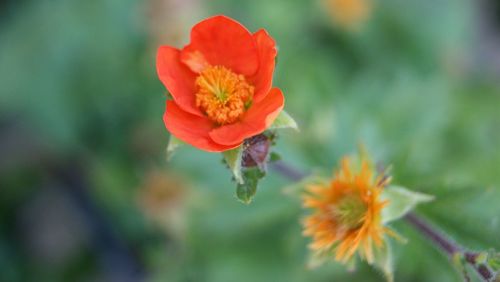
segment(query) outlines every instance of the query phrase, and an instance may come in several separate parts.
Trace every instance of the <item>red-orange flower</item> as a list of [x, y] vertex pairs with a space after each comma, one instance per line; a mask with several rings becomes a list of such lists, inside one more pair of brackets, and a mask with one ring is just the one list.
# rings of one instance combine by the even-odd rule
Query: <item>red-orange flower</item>
[[253, 34], [239, 23], [225, 16], [216, 16], [204, 20], [194, 26], [191, 32], [191, 43], [180, 50], [169, 46], [160, 46], [157, 56], [157, 70], [159, 77], [174, 99], [167, 102], [163, 119], [166, 127], [175, 137], [202, 150], [214, 152], [219, 152], [238, 147], [245, 139], [261, 133], [267, 129], [278, 115], [284, 106], [284, 96], [278, 88], [271, 88], [276, 54], [275, 41], [262, 29]]

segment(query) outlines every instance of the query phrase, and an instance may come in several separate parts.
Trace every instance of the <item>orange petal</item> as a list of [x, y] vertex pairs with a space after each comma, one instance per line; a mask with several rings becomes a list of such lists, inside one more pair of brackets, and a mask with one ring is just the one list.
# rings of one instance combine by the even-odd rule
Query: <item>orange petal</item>
[[189, 47], [184, 48], [181, 52], [180, 58], [182, 62], [188, 66], [192, 71], [196, 73], [200, 73], [206, 68], [210, 66], [210, 64], [209, 63], [201, 52], [197, 50], [192, 50], [192, 46], [187, 46]]
[[254, 101], [258, 102], [264, 98], [268, 93], [272, 85], [273, 74], [275, 66], [275, 60], [277, 53], [276, 46], [275, 42], [263, 28], [253, 35], [255, 41], [257, 46], [259, 57], [259, 68], [256, 74], [249, 79], [255, 87]]
[[195, 79], [196, 75], [188, 69], [185, 65], [180, 62], [180, 51], [170, 46], [162, 46], [158, 49], [157, 56], [157, 71], [159, 78], [173, 97], [179, 107], [188, 112], [199, 116], [203, 116], [200, 110], [195, 106]]
[[[254, 75], [258, 68], [259, 60], [256, 45], [251, 33], [242, 25], [234, 20], [224, 16], [215, 16], [204, 20], [194, 26], [191, 32], [191, 41], [189, 45], [184, 48], [182, 52], [189, 53], [199, 51], [210, 65], [219, 65], [227, 67], [237, 73], [249, 76]], [[187, 54], [182, 58], [191, 56]]]
[[245, 139], [261, 133], [267, 129], [273, 122], [283, 108], [284, 106], [284, 97], [280, 89], [273, 87], [263, 100], [252, 105], [243, 117], [242, 121], [217, 128], [210, 132], [210, 137], [217, 143], [225, 145], [240, 143]]
[[241, 143], [226, 145], [222, 145], [215, 142], [209, 137], [209, 133], [213, 128], [213, 123], [206, 118], [194, 115], [186, 112], [177, 105], [176, 102], [169, 100], [166, 105], [166, 109], [163, 118], [166, 127], [172, 135], [185, 142], [199, 149], [210, 152], [220, 152], [238, 147]]

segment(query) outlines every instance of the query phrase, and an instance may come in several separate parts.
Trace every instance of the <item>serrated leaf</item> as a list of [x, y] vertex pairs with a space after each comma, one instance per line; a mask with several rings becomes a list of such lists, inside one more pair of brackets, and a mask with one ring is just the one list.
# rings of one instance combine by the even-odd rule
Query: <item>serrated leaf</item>
[[186, 144], [184, 142], [172, 135], [170, 135], [169, 144], [168, 142], [167, 150], [166, 155], [167, 153], [167, 160], [170, 160], [176, 149]]
[[231, 150], [225, 151], [223, 153], [223, 154], [225, 161], [229, 167], [235, 179], [238, 184], [243, 184], [244, 182], [242, 174], [242, 165], [241, 167], [242, 159], [242, 154], [243, 150], [241, 145], [240, 147]]
[[282, 110], [271, 126], [270, 125], [269, 129], [275, 129], [290, 128], [294, 129], [298, 131], [298, 126], [294, 119], [284, 110]]
[[389, 201], [388, 205], [382, 210], [382, 222], [385, 224], [392, 221], [396, 220], [404, 216], [413, 209], [414, 209], [416, 205], [432, 201], [434, 197], [429, 195], [409, 190], [403, 187], [397, 186], [390, 186], [385, 188], [382, 194], [382, 199]]
[[377, 269], [381, 271], [386, 279], [387, 282], [392, 282], [394, 281], [393, 268], [392, 251], [389, 243], [388, 240], [385, 240], [385, 244], [381, 247], [374, 250], [374, 257], [373, 266]]
[[265, 176], [265, 172], [264, 172], [259, 169], [255, 167], [256, 168], [251, 168], [243, 170], [243, 178], [244, 180], [243, 184], [238, 184], [237, 186], [236, 195], [239, 200], [245, 204], [249, 204], [252, 200], [256, 193], [259, 180]]

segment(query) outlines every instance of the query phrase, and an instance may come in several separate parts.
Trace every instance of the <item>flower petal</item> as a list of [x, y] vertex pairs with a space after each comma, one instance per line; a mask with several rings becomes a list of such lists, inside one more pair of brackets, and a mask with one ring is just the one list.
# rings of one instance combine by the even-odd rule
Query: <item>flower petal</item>
[[181, 52], [180, 58], [182, 62], [188, 66], [192, 71], [196, 73], [200, 73], [206, 68], [210, 66], [210, 65], [204, 56], [200, 51], [196, 50], [189, 50], [193, 47], [188, 46], [182, 51]]
[[264, 98], [268, 94], [270, 89], [271, 89], [274, 69], [275, 67], [275, 60], [277, 53], [276, 46], [275, 42], [263, 28], [254, 34], [253, 37], [256, 43], [259, 56], [259, 68], [256, 74], [249, 79], [255, 87], [254, 101], [258, 102]]
[[200, 110], [195, 106], [195, 82], [196, 74], [190, 71], [185, 65], [180, 62], [180, 52], [179, 50], [169, 46], [160, 46], [157, 53], [157, 71], [159, 78], [173, 97], [179, 107], [188, 112], [199, 116], [203, 116]]
[[253, 104], [245, 114], [242, 121], [233, 124], [222, 126], [213, 130], [209, 133], [210, 137], [216, 142], [224, 145], [240, 143], [247, 138], [261, 133], [269, 127], [283, 108], [284, 104], [284, 97], [280, 89], [273, 87], [263, 100], [257, 103]]
[[[219, 65], [227, 67], [237, 73], [247, 76], [251, 76], [257, 71], [259, 62], [256, 45], [251, 33], [242, 25], [234, 20], [224, 16], [215, 16], [204, 20], [194, 26], [191, 32], [191, 43], [183, 49], [183, 58], [193, 58], [192, 53], [198, 51], [202, 53], [205, 60], [211, 65]], [[199, 70], [198, 64], [194, 64], [195, 70]]]
[[207, 118], [194, 115], [186, 112], [177, 105], [175, 101], [170, 100], [166, 102], [166, 109], [163, 118], [165, 125], [169, 132], [179, 139], [199, 149], [210, 152], [219, 152], [224, 151], [238, 147], [242, 142], [222, 145], [215, 142], [209, 137], [209, 133], [213, 128], [213, 124]]

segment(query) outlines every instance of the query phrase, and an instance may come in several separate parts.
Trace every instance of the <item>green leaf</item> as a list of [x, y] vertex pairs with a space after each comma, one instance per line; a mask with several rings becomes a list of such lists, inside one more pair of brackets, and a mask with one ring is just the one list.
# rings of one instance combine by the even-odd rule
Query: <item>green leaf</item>
[[184, 142], [172, 135], [170, 135], [169, 144], [168, 142], [167, 150], [166, 155], [167, 153], [167, 160], [170, 160], [174, 153], [176, 149], [186, 144]]
[[278, 161], [282, 159], [281, 156], [280, 154], [279, 156], [279, 154], [275, 152], [271, 152], [269, 159], [269, 162], [274, 162]]
[[377, 269], [379, 269], [383, 273], [385, 277], [387, 282], [392, 282], [394, 281], [392, 251], [388, 240], [385, 240], [385, 244], [381, 247], [379, 248], [375, 248], [374, 253], [374, 257], [373, 266]]
[[487, 261], [487, 263], [493, 271], [497, 272], [500, 271], [500, 253], [495, 252], [494, 250], [490, 250]]
[[284, 110], [282, 110], [271, 126], [268, 128], [272, 130], [275, 129], [290, 128], [294, 129], [298, 131], [298, 126], [294, 119]]
[[235, 179], [238, 184], [243, 184], [244, 182], [241, 170], [242, 170], [241, 164], [242, 160], [242, 155], [243, 151], [242, 146], [239, 147], [231, 150], [225, 151], [222, 153], [224, 157], [225, 161], [229, 167]]
[[412, 210], [418, 204], [432, 201], [435, 198], [432, 196], [417, 192], [412, 191], [402, 187], [396, 186], [390, 186], [385, 188], [382, 194], [382, 199], [389, 201], [388, 205], [382, 210], [382, 222], [385, 224], [392, 221], [396, 220], [402, 217]]
[[252, 168], [246, 169], [243, 172], [243, 176], [244, 182], [237, 185], [236, 195], [239, 200], [245, 204], [249, 204], [252, 200], [256, 193], [259, 180], [265, 176], [265, 172], [262, 171], [256, 167]]

